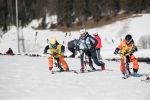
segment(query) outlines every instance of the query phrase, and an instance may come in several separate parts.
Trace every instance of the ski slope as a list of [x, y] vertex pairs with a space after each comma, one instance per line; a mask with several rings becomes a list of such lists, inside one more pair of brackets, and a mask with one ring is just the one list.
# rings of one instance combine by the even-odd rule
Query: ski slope
[[[48, 61], [47, 63], [48, 58], [46, 57], [38, 57], [18, 56], [0, 56], [0, 99], [3, 100], [149, 100], [150, 96], [150, 82], [142, 82], [141, 79], [145, 78], [145, 76], [141, 77], [130, 77], [127, 79], [123, 79], [121, 78], [121, 74], [119, 70], [119, 62], [113, 62], [105, 61], [106, 65], [106, 67], [110, 71], [106, 71], [85, 73], [76, 74], [72, 72], [66, 72], [53, 74], [52, 75], [48, 69]], [[70, 69], [79, 70], [80, 66], [80, 60], [78, 59], [68, 58], [66, 59], [70, 67]], [[148, 64], [144, 63], [139, 63], [140, 67], [139, 73], [142, 74], [150, 74], [150, 68]], [[97, 68], [99, 67], [94, 66]]]
[[[131, 77], [125, 80], [121, 79], [121, 73], [119, 69], [119, 62], [104, 61], [108, 70], [99, 72], [93, 72], [81, 74], [76, 74], [72, 72], [66, 72], [53, 74], [52, 75], [48, 69], [48, 57], [37, 57], [21, 56], [17, 55], [13, 56], [4, 56], [0, 55], [0, 100], [149, 100], [150, 96], [150, 82], [143, 82], [140, 80], [145, 78], [145, 76], [139, 77]], [[142, 36], [149, 35], [150, 29], [150, 14], [141, 14], [135, 17], [112, 23], [112, 24], [87, 30], [91, 35], [95, 32], [98, 32], [102, 39], [103, 47], [101, 53], [103, 59], [119, 57], [113, 54], [114, 50], [120, 42], [120, 39], [123, 39], [125, 35], [129, 33], [132, 34], [136, 44], [139, 45], [139, 38]], [[68, 41], [79, 37], [79, 31], [70, 31], [71, 35], [65, 36], [65, 32], [54, 30], [34, 30], [29, 26], [19, 31], [24, 34], [26, 53], [43, 53], [44, 47], [48, 44], [47, 40], [54, 36], [60, 43], [64, 43], [66, 47]], [[17, 35], [16, 29], [13, 25], [10, 30], [0, 39], [0, 53], [4, 53], [9, 49], [7, 48], [12, 48], [15, 53], [17, 53]], [[68, 64], [71, 70], [80, 70], [80, 59], [76, 58], [66, 58]], [[150, 74], [150, 68], [148, 64], [144, 63], [139, 63], [140, 66], [139, 73], [144, 75], [146, 74]], [[150, 49], [144, 49], [146, 50], [139, 49], [139, 51], [135, 53], [135, 57], [150, 57]], [[70, 55], [70, 53], [66, 48], [66, 55]], [[35, 36], [37, 31], [38, 33], [36, 38]], [[31, 23], [35, 25], [35, 21]], [[96, 69], [98, 67], [95, 65]], [[113, 44], [112, 39], [114, 42]]]

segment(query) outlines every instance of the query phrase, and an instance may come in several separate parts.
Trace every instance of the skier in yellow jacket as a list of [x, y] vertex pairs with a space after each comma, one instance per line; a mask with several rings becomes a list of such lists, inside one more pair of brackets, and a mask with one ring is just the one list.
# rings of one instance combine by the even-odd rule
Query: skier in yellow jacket
[[[135, 45], [134, 40], [133, 40], [131, 35], [129, 34], [125, 36], [125, 38], [116, 49], [114, 53], [115, 54], [120, 54], [120, 58], [121, 62], [120, 69], [122, 73], [126, 78], [127, 76], [127, 74], [131, 74], [129, 67], [129, 62], [132, 62], [133, 64], [133, 75], [137, 76], [139, 74], [137, 74], [139, 67], [138, 61], [137, 60], [133, 54], [136, 50], [137, 52], [137, 47]], [[125, 65], [126, 62], [126, 66]], [[126, 58], [126, 61], [125, 60]]]
[[[64, 58], [64, 54], [65, 48], [63, 45], [59, 44], [55, 38], [51, 38], [50, 41], [49, 47], [50, 51], [49, 62], [49, 70], [52, 70], [53, 68], [53, 60], [56, 60], [57, 61], [57, 65], [61, 72], [62, 71], [69, 71], [69, 68], [67, 63]], [[62, 63], [62, 67], [61, 65]]]

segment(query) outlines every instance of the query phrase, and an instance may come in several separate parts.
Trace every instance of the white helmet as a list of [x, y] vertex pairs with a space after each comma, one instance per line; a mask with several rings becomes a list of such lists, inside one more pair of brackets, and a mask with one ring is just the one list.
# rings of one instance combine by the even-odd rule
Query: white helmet
[[85, 29], [81, 29], [80, 32], [80, 34], [85, 34], [86, 32], [86, 30]]
[[96, 33], [93, 33], [94, 36], [98, 35], [97, 31]]

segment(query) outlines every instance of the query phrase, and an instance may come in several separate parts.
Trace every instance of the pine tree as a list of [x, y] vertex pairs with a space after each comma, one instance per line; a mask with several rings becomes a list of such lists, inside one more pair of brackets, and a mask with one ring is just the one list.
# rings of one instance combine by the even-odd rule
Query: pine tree
[[72, 17], [73, 13], [73, 0], [64, 0], [63, 10], [64, 8], [63, 13], [64, 11], [63, 16], [63, 23], [66, 25], [64, 26], [70, 27], [73, 21], [73, 15]]
[[87, 10], [86, 5], [86, 0], [74, 0], [74, 6], [75, 18], [79, 20], [78, 21], [79, 25], [82, 25], [87, 19], [86, 8]]

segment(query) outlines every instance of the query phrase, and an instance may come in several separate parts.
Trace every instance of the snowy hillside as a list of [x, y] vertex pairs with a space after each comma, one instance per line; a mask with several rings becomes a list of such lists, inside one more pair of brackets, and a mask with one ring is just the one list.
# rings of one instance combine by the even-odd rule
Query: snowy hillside
[[[65, 72], [53, 74], [52, 75], [48, 69], [48, 66], [47, 57], [39, 57], [17, 56], [0, 56], [0, 99], [3, 100], [149, 100], [150, 96], [150, 82], [144, 82], [140, 80], [145, 78], [145, 76], [141, 77], [130, 77], [126, 79], [125, 80], [121, 78], [121, 74], [119, 70], [119, 62], [111, 62], [105, 61], [107, 70], [105, 71], [101, 71], [85, 73], [76, 74], [72, 72]], [[79, 70], [80, 66], [79, 67], [80, 63], [79, 59], [74, 59], [68, 58], [66, 59], [71, 69]], [[140, 68], [139, 73], [144, 75], [150, 73], [150, 66], [144, 63], [140, 63]], [[97, 68], [99, 67], [94, 66]]]
[[[124, 38], [124, 36], [128, 33], [132, 34], [136, 44], [137, 45], [139, 46], [139, 39], [141, 36], [150, 35], [150, 27], [149, 29], [150, 23], [150, 14], [143, 14], [141, 15], [136, 15], [137, 17], [133, 17], [135, 16], [134, 14], [132, 18], [131, 18], [124, 20], [118, 21], [109, 25], [104, 26], [91, 29], [87, 29], [87, 31], [91, 34], [95, 33], [93, 32], [98, 32], [102, 39], [103, 46], [102, 51], [102, 57], [105, 58], [112, 58], [114, 57], [113, 52], [115, 48], [116, 48], [120, 41], [120, 39]], [[30, 27], [28, 27], [32, 25], [31, 24], [36, 26], [36, 22], [34, 21], [27, 27], [20, 31], [23, 33], [25, 40], [25, 44], [26, 52], [32, 52], [43, 53], [44, 48], [47, 43], [47, 39], [49, 39], [52, 37], [56, 37], [60, 43], [63, 43], [64, 41], [64, 45], [66, 45], [68, 41], [79, 37], [79, 33], [78, 31], [68, 32], [72, 34], [70, 35], [68, 34], [65, 38], [65, 34], [66, 33], [55, 30], [35, 30]], [[0, 41], [0, 51], [1, 53], [5, 53], [8, 49], [10, 47], [15, 51], [13, 52], [17, 53], [17, 38], [16, 29], [15, 27], [11, 27], [13, 28], [8, 32], [3, 37]], [[136, 56], [141, 57], [150, 57], [150, 51], [149, 49], [147, 50], [139, 50], [139, 52], [135, 53]], [[36, 32], [38, 32], [37, 37], [35, 42], [35, 36]], [[66, 51], [66, 55], [68, 55], [70, 53], [67, 49]]]

